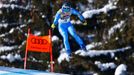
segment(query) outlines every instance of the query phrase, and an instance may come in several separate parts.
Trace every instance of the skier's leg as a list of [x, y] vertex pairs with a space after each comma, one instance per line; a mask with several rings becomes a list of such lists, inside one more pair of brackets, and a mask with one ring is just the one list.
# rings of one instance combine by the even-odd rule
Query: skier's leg
[[61, 35], [63, 38], [64, 45], [67, 53], [70, 57], [71, 54], [71, 51], [68, 39], [68, 33], [66, 27], [65, 28], [64, 24], [61, 24], [59, 27], [59, 31]]
[[[81, 49], [86, 50], [85, 44], [84, 44], [82, 39], [78, 36], [73, 26], [72, 25], [68, 27], [68, 30], [71, 35], [75, 38], [76, 42], [80, 45]], [[70, 24], [71, 24], [71, 23], [70, 22]]]

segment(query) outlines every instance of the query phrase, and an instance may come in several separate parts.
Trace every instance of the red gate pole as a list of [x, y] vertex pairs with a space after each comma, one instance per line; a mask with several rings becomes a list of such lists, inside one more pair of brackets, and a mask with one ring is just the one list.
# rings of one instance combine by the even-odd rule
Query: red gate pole
[[26, 49], [24, 61], [24, 68], [25, 70], [27, 65], [27, 61], [28, 49], [28, 39], [30, 32], [30, 27], [28, 30], [28, 34], [26, 44]]
[[[52, 43], [50, 45], [50, 71], [53, 72], [54, 72], [54, 66], [53, 63], [54, 65], [53, 60], [52, 47]], [[52, 36], [51, 29], [49, 29], [50, 42], [52, 42], [52, 38], [50, 37]]]

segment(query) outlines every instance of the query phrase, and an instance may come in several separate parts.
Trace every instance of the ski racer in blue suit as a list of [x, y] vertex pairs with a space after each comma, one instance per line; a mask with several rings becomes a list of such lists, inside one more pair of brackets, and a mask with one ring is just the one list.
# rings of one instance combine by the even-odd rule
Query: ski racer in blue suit
[[68, 55], [69, 57], [71, 55], [71, 51], [68, 39], [68, 33], [70, 33], [73, 38], [75, 38], [76, 41], [79, 45], [81, 49], [86, 51], [86, 48], [84, 43], [82, 39], [77, 35], [75, 30], [73, 26], [70, 21], [70, 16], [73, 14], [78, 16], [79, 18], [83, 23], [83, 25], [87, 25], [87, 24], [83, 16], [76, 10], [72, 8], [71, 7], [69, 3], [64, 3], [62, 6], [61, 10], [60, 8], [59, 11], [56, 13], [55, 18], [53, 24], [52, 23], [51, 28], [55, 28], [58, 24], [58, 29], [60, 33], [63, 38], [65, 48]]

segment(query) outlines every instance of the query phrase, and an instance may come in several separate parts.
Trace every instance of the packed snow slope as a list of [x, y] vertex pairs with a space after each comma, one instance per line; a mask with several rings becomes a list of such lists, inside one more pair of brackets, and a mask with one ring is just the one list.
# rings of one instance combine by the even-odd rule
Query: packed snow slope
[[67, 75], [67, 74], [53, 73], [40, 71], [34, 70], [27, 70], [15, 68], [4, 67], [0, 67], [0, 75]]

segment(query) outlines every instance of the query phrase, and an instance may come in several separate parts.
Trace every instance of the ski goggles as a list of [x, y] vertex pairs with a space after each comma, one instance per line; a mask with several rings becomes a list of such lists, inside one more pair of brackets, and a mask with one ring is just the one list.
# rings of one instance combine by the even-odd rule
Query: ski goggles
[[64, 7], [61, 9], [65, 12], [69, 12], [70, 11], [70, 7]]

